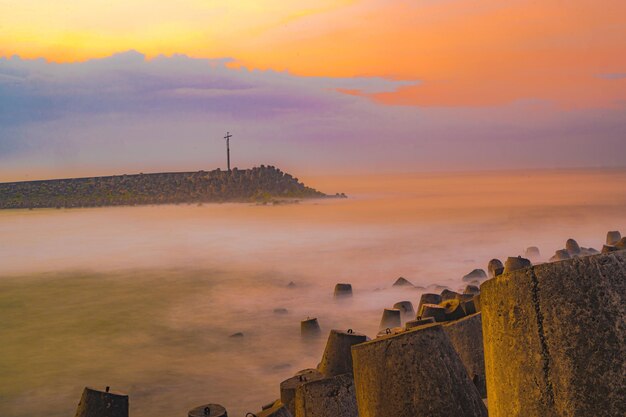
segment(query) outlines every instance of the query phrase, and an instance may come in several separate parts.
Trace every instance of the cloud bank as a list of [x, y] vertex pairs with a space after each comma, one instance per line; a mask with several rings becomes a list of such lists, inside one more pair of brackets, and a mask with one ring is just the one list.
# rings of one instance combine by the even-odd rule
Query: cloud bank
[[302, 77], [283, 72], [230, 68], [230, 59], [195, 59], [183, 55], [161, 56], [148, 60], [140, 53], [132, 51], [78, 63], [51, 64], [43, 60], [0, 59], [0, 180], [69, 175], [84, 175], [161, 170], [205, 169], [223, 165], [223, 136], [226, 130], [233, 132], [233, 159], [239, 167], [268, 163], [309, 175], [328, 170], [332, 172], [468, 169], [593, 166], [625, 166], [619, 155], [626, 151], [623, 133], [626, 123], [624, 108], [564, 110], [542, 101], [520, 101], [505, 106], [482, 108], [428, 108], [386, 105], [369, 98], [420, 85], [420, 80], [404, 81], [373, 77]]

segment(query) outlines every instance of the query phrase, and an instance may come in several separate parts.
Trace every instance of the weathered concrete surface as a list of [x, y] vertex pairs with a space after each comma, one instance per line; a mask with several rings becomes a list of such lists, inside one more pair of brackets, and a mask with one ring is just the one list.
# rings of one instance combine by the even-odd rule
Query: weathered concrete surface
[[462, 301], [461, 300], [460, 304], [462, 308], [465, 313], [465, 315], [471, 315], [476, 313], [480, 311], [477, 309], [475, 301], [474, 301], [476, 297], [472, 298], [474, 299]]
[[445, 289], [441, 292], [441, 302], [446, 301], [451, 299], [455, 299], [460, 294], [456, 292], [451, 290]]
[[477, 388], [482, 398], [487, 398], [485, 371], [481, 316], [480, 312], [456, 321], [444, 323], [443, 327], [460, 358], [464, 365], [468, 375], [472, 380]]
[[396, 309], [400, 310], [401, 314], [401, 319], [405, 321], [414, 319], [416, 315], [415, 311], [411, 302], [409, 301], [401, 301], [394, 304], [393, 308]]
[[440, 294], [429, 293], [425, 293], [421, 295], [420, 300], [418, 305], [417, 314], [421, 314], [422, 309], [423, 305], [428, 304], [435, 304], [435, 305], [439, 304], [442, 300], [442, 298]]
[[478, 294], [474, 297], [473, 302], [477, 313], [481, 311], [481, 300], [480, 302], [481, 297], [480, 294]]
[[573, 255], [577, 254], [581, 252], [581, 249], [579, 245], [576, 240], [575, 240], [571, 238], [566, 241], [565, 249], [572, 255]]
[[430, 317], [426, 318], [413, 320], [405, 322], [405, 329], [411, 329], [419, 326], [423, 326], [423, 325], [435, 323], [435, 322], [434, 318]]
[[352, 288], [351, 284], [347, 283], [339, 283], [335, 285], [334, 292], [334, 298], [343, 298], [352, 297]]
[[379, 330], [388, 328], [399, 327], [401, 326], [401, 314], [400, 310], [394, 309], [389, 309], [385, 308], [379, 326]]
[[394, 282], [393, 286], [413, 286], [413, 284], [409, 281], [406, 279], [402, 277], [400, 277]]
[[430, 304], [424, 304], [420, 310], [417, 319], [432, 318], [437, 322], [442, 322], [446, 321], [446, 309], [440, 305]]
[[533, 264], [529, 260], [520, 256], [516, 257], [508, 257], [505, 263], [503, 273], [506, 273], [525, 268], [529, 267]]
[[621, 238], [621, 233], [618, 231], [608, 231], [607, 234], [606, 241], [606, 245], [610, 245], [611, 246], [616, 244]]
[[494, 278], [494, 277], [499, 275], [503, 272], [504, 266], [500, 260], [495, 258], [489, 261], [488, 266], [488, 274], [489, 278]]
[[481, 284], [481, 303], [489, 411], [491, 417], [580, 416], [625, 416], [626, 409], [626, 252], [622, 251], [540, 265], [503, 275]]
[[470, 294], [475, 295], [480, 293], [480, 291], [479, 286], [475, 285], [467, 285], [464, 290], [463, 294]]
[[264, 408], [261, 412], [254, 414], [258, 417], [293, 417], [293, 416], [284, 404], [280, 400], [276, 400], [270, 407]]
[[377, 338], [386, 336], [401, 333], [407, 330], [403, 327], [394, 327], [392, 328], [388, 328], [380, 330], [377, 334], [376, 337]]
[[465, 310], [458, 299], [452, 299], [441, 302], [440, 306], [445, 308], [445, 321], [457, 320], [461, 318], [466, 316]]
[[104, 391], [97, 390], [89, 387], [85, 387], [76, 411], [75, 417], [128, 417], [129, 413], [129, 402], [128, 395], [117, 393], [109, 392], [108, 388]]
[[321, 335], [321, 329], [318, 322], [317, 318], [308, 318], [305, 320], [301, 321], [301, 335], [306, 338], [313, 338], [317, 337]]
[[306, 369], [297, 373], [296, 375], [281, 382], [280, 387], [280, 400], [287, 408], [292, 415], [295, 415], [295, 400], [297, 388], [302, 385], [308, 382], [322, 379], [323, 375], [316, 369]]
[[483, 269], [474, 269], [474, 270], [467, 274], [468, 275], [463, 276], [462, 280], [465, 282], [481, 281], [487, 279], [487, 275]]
[[535, 260], [535, 261], [540, 259], [540, 252], [538, 247], [535, 246], [531, 246], [525, 249], [524, 257], [531, 260]]
[[357, 405], [356, 401], [354, 381], [352, 375], [348, 374], [344, 374], [307, 383], [299, 386], [296, 393], [295, 408], [295, 417], [358, 417]]
[[550, 258], [550, 262], [552, 262], [570, 259], [571, 257], [569, 252], [565, 249], [560, 249], [562, 250], [557, 250], [554, 255]]
[[207, 404], [196, 407], [188, 412], [188, 417], [227, 417], [227, 413], [224, 407], [218, 404]]
[[366, 335], [351, 331], [331, 330], [328, 339], [322, 359], [317, 369], [325, 376], [329, 377], [348, 373], [352, 374], [352, 364], [351, 347], [356, 344], [365, 342], [368, 339]]
[[463, 364], [442, 326], [438, 324], [427, 325], [392, 336], [384, 337], [352, 347], [357, 402], [360, 417], [451, 417], [486, 417], [487, 413], [478, 391], [468, 376]]

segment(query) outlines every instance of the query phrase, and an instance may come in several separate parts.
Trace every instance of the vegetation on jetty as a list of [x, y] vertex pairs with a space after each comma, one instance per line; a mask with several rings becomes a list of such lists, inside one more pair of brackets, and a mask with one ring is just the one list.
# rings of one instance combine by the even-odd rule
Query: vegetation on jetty
[[272, 166], [262, 166], [244, 170], [234, 169], [230, 172], [220, 170], [192, 172], [144, 174], [18, 182], [0, 183], [0, 209], [35, 208], [62, 208], [127, 205], [256, 201], [263, 202], [279, 199], [320, 198], [329, 196], [299, 182], [298, 179]]

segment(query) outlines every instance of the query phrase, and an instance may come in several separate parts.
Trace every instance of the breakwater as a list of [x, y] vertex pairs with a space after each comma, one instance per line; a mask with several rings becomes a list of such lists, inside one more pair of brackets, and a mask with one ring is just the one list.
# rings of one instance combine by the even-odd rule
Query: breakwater
[[[385, 311], [398, 312], [397, 327], [386, 327], [372, 340], [353, 330], [331, 330], [321, 363], [317, 367], [303, 370], [281, 383], [281, 398], [261, 407], [261, 411], [247, 415], [258, 417], [344, 417], [449, 416], [487, 416], [486, 402], [491, 416], [622, 416], [626, 411], [623, 398], [626, 387], [621, 376], [625, 365], [624, 334], [626, 286], [626, 238], [615, 237], [618, 232], [609, 232], [601, 254], [594, 250], [581, 251], [572, 238], [565, 245], [570, 259], [535, 265], [520, 256], [507, 258], [503, 268], [495, 268], [491, 280], [483, 272], [474, 276], [461, 293], [446, 288], [439, 294], [423, 294], [414, 319], [405, 313], [414, 309], [410, 302], [402, 301]], [[190, 410], [189, 417], [201, 409], [206, 416], [227, 416], [226, 410], [215, 404], [206, 404]], [[322, 334], [312, 334], [302, 327], [302, 338], [308, 342]], [[339, 297], [337, 303], [351, 302], [349, 297]], [[106, 417], [95, 412], [87, 417]]]
[[0, 183], [0, 209], [68, 208], [131, 205], [193, 203], [230, 202], [247, 202], [254, 201], [264, 203], [286, 199], [321, 198], [329, 196], [303, 184], [296, 178], [275, 167], [262, 165], [251, 169], [224, 171], [220, 170], [191, 172], [159, 173], [63, 179]]

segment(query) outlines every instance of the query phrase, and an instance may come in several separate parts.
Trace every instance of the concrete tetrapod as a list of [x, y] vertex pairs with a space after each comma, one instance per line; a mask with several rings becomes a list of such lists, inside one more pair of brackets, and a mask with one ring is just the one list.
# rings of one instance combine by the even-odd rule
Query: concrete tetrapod
[[488, 269], [488, 277], [490, 278], [494, 278], [494, 277], [499, 275], [503, 272], [504, 268], [504, 266], [500, 260], [495, 258], [489, 261], [487, 269]]
[[335, 330], [331, 330], [328, 339], [322, 359], [317, 369], [326, 377], [329, 377], [348, 373], [352, 374], [352, 364], [351, 347], [356, 344], [365, 342], [367, 338], [365, 334], [355, 333], [350, 329], [347, 331]]
[[295, 417], [358, 417], [353, 376], [349, 374], [340, 375], [311, 382], [299, 386], [296, 393], [295, 408]]
[[417, 416], [440, 417], [487, 417], [487, 411], [478, 391], [470, 379], [460, 358], [443, 328], [441, 324], [430, 324], [392, 336], [383, 337], [357, 345], [352, 347], [357, 404], [360, 417], [392, 417]]
[[294, 417], [289, 411], [285, 405], [279, 400], [277, 400], [272, 404], [264, 409], [260, 412], [255, 414], [256, 417]]
[[434, 318], [430, 317], [427, 317], [429, 318], [410, 320], [412, 321], [407, 321], [405, 324], [405, 329], [409, 329], [428, 324], [436, 323], [435, 322]]
[[352, 292], [352, 288], [351, 284], [347, 283], [339, 283], [335, 285], [334, 292], [334, 298], [343, 298], [352, 297], [353, 293]]
[[606, 241], [606, 245], [614, 245], [621, 240], [621, 235], [619, 231], [608, 231], [607, 234]]
[[466, 369], [468, 375], [472, 380], [476, 386], [482, 398], [487, 398], [484, 357], [481, 316], [479, 312], [458, 320], [444, 323], [443, 327]]
[[224, 407], [218, 404], [207, 404], [196, 407], [188, 412], [188, 417], [228, 417], [227, 413]]
[[316, 369], [306, 369], [297, 373], [296, 375], [281, 382], [280, 387], [280, 398], [282, 402], [292, 415], [295, 415], [295, 400], [297, 388], [305, 383], [316, 380], [322, 379], [323, 375]]
[[429, 293], [425, 293], [421, 295], [420, 300], [418, 305], [417, 314], [420, 315], [422, 310], [422, 306], [425, 304], [439, 304], [442, 300], [442, 298], [440, 294]]
[[401, 314], [401, 318], [403, 321], [410, 320], [414, 319], [416, 314], [412, 304], [410, 301], [401, 301], [394, 304], [393, 308], [396, 309], [400, 310]]
[[128, 417], [129, 413], [129, 402], [128, 395], [110, 392], [108, 387], [103, 391], [98, 390], [89, 387], [85, 387], [76, 411], [75, 417]]
[[400, 310], [396, 309], [391, 309], [385, 308], [379, 325], [379, 330], [388, 328], [401, 327], [401, 314]]
[[481, 284], [482, 317], [489, 410], [490, 417], [626, 416], [626, 354], [626, 252], [620, 251], [535, 266], [503, 275]]
[[317, 318], [308, 318], [305, 320], [301, 321], [301, 336], [305, 338], [315, 338], [321, 335], [321, 329], [318, 322]]

